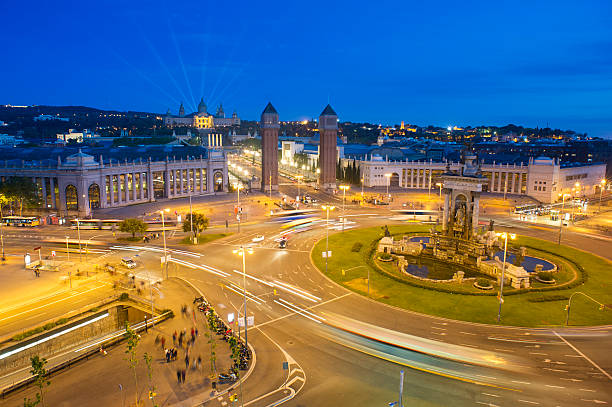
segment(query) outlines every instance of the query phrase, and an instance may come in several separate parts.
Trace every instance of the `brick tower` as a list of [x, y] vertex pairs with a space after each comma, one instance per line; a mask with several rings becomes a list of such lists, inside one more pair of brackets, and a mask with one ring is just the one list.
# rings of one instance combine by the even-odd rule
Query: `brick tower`
[[278, 145], [279, 121], [279, 117], [278, 113], [271, 103], [268, 103], [261, 116], [261, 120], [260, 125], [261, 129], [262, 151], [262, 166], [261, 187], [263, 192], [269, 192], [271, 184], [273, 190], [278, 191]]
[[336, 186], [337, 141], [337, 115], [330, 105], [328, 104], [320, 115], [319, 120], [320, 145], [319, 150], [319, 165], [320, 169], [319, 184], [323, 189], [334, 189]]

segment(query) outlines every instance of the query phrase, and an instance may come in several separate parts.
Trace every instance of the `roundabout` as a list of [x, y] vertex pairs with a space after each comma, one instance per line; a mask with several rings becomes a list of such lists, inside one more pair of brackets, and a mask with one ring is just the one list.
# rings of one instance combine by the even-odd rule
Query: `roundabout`
[[[447, 279], [435, 281], [399, 271], [396, 260], [381, 259], [377, 250], [378, 243], [384, 236], [384, 228], [372, 227], [337, 233], [329, 236], [329, 245], [333, 254], [328, 260], [328, 271], [326, 276], [335, 282], [357, 293], [367, 296], [369, 274], [369, 298], [397, 307], [438, 317], [488, 324], [496, 324], [498, 283], [493, 280], [493, 290], [484, 290], [474, 287], [475, 278], [468, 277], [462, 281]], [[505, 287], [504, 309], [502, 317], [502, 324], [513, 326], [543, 327], [564, 325], [566, 318], [565, 306], [574, 291], [584, 292], [605, 304], [612, 304], [612, 292], [606, 289], [612, 284], [609, 261], [580, 250], [525, 236], [518, 236], [514, 245], [527, 248], [534, 255], [529, 258], [541, 260], [548, 266], [553, 265], [559, 269], [554, 275], [556, 282], [543, 281], [532, 271], [531, 286], [525, 289], [516, 289]], [[571, 326], [588, 326], [612, 324], [612, 313], [609, 307], [600, 310], [590, 302], [572, 303]], [[392, 226], [387, 227], [391, 236], [415, 235], [422, 234], [427, 227], [422, 225]], [[311, 254], [312, 262], [324, 274], [325, 260], [322, 256], [327, 242], [323, 239], [315, 244]], [[363, 245], [358, 253], [351, 250], [357, 241]]]

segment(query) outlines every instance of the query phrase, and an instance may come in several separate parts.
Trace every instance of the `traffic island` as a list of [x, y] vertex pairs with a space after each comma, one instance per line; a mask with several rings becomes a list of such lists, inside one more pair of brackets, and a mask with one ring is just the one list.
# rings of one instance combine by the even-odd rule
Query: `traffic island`
[[[474, 280], [457, 282], [430, 282], [420, 280], [399, 272], [396, 263], [379, 261], [377, 252], [379, 240], [386, 235], [384, 228], [376, 227], [346, 231], [329, 236], [329, 248], [333, 255], [328, 260], [327, 277], [350, 290], [366, 296], [378, 301], [394, 306], [430, 315], [472, 322], [495, 324], [497, 319], [499, 286], [495, 285], [493, 290], [482, 290], [473, 286]], [[525, 236], [519, 236], [512, 242], [515, 247], [526, 247], [531, 255], [551, 262], [559, 266], [555, 275], [556, 285], [538, 281], [534, 276], [529, 287], [521, 289], [504, 286], [504, 300], [502, 314], [502, 324], [518, 326], [563, 326], [567, 317], [566, 306], [572, 293], [579, 291], [587, 294], [603, 304], [612, 304], [612, 292], [608, 289], [612, 285], [611, 262], [580, 250]], [[594, 303], [579, 296], [572, 301], [570, 325], [602, 325], [612, 323], [612, 309], [609, 305], [601, 307]], [[430, 227], [423, 225], [389, 226], [388, 233], [392, 236], [416, 236], [427, 232]], [[326, 243], [323, 239], [314, 246], [311, 255], [313, 263], [324, 273], [326, 259], [322, 257]], [[363, 245], [358, 252], [351, 250], [358, 242]]]

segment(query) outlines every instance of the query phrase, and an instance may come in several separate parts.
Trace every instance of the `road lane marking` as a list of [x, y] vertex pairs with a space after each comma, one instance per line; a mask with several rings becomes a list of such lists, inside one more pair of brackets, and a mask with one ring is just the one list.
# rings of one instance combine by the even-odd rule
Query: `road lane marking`
[[71, 293], [68, 297], [57, 300], [50, 303], [33, 308], [29, 308], [28, 310], [20, 312], [21, 313], [14, 314], [4, 318], [0, 319], [0, 322], [6, 320], [6, 319], [10, 319], [20, 315], [34, 311], [38, 309], [44, 308], [56, 303], [67, 300], [68, 299], [72, 299], [72, 298], [86, 293], [104, 287], [104, 285], [101, 285], [85, 291], [84, 291], [76, 293], [75, 292]]
[[539, 402], [531, 401], [526, 400], [518, 399], [518, 402], [526, 403], [531, 404], [537, 405], [541, 404]]
[[532, 384], [530, 382], [518, 381], [512, 380], [513, 383], [522, 384], [528, 385]]
[[486, 393], [482, 392], [484, 393], [480, 393], [487, 396], [494, 397], [498, 398], [502, 396], [494, 394]]
[[588, 361], [602, 373], [608, 377], [608, 379], [612, 380], [612, 376], [604, 370], [598, 365], [579, 350], [573, 345], [569, 342], [563, 337], [555, 331], [552, 332], [569, 346], [580, 355], [586, 359]]
[[[337, 297], [336, 297], [306, 308], [304, 309], [309, 310], [315, 308], [333, 301], [335, 301], [350, 295], [354, 293], [350, 292]], [[265, 322], [261, 324], [257, 325], [257, 328], [260, 328], [264, 326], [278, 321], [289, 317], [298, 314], [295, 312], [293, 312], [288, 314]]]
[[550, 385], [545, 385], [546, 387], [555, 388], [562, 389], [566, 388], [564, 386]]

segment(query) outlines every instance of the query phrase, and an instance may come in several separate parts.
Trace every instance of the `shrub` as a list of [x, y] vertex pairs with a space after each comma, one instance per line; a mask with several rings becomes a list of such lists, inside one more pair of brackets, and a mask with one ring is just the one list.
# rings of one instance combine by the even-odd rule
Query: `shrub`
[[539, 302], [558, 301], [565, 301], [569, 300], [569, 296], [563, 295], [550, 295], [548, 296], [543, 296], [528, 298], [529, 303], [530, 302]]
[[129, 294], [124, 292], [125, 293], [123, 293], [119, 296], [119, 300], [121, 301], [125, 301], [129, 300]]
[[379, 259], [384, 260], [388, 260], [392, 259], [392, 258], [391, 254], [387, 253], [380, 253], [378, 256]]
[[491, 287], [492, 285], [490, 280], [485, 278], [478, 278], [476, 281], [479, 286], [482, 287]]
[[537, 273], [537, 276], [540, 280], [545, 281], [553, 281], [553, 276], [551, 272], [545, 271], [541, 271]]
[[363, 244], [360, 242], [355, 242], [351, 249], [352, 252], [360, 252], [361, 248], [362, 250]]

